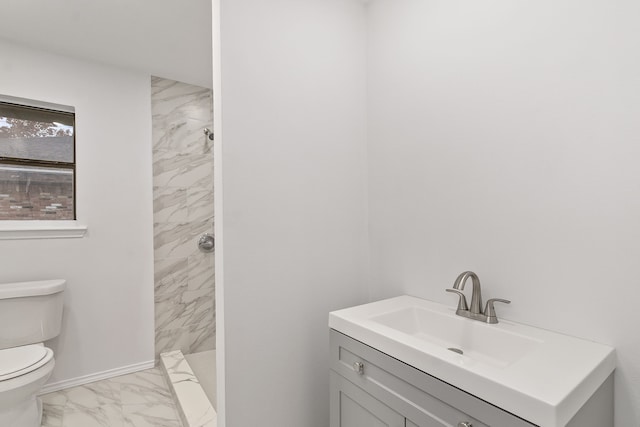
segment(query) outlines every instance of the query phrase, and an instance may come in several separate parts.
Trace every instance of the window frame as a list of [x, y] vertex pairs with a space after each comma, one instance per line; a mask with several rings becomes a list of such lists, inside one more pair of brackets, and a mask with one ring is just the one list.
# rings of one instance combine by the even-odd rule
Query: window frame
[[71, 106], [5, 95], [0, 95], [0, 103], [9, 104], [28, 109], [70, 114], [73, 118], [73, 163], [59, 161], [37, 160], [0, 156], [0, 163], [18, 166], [30, 166], [40, 168], [50, 168], [71, 170], [73, 175], [73, 219], [49, 220], [41, 220], [37, 219], [21, 220], [10, 219], [6, 220], [0, 220], [0, 240], [4, 240], [48, 238], [74, 238], [83, 237], [86, 233], [87, 227], [78, 224], [77, 199], [77, 172], [76, 145], [77, 141], [76, 122], [76, 113], [75, 108]]

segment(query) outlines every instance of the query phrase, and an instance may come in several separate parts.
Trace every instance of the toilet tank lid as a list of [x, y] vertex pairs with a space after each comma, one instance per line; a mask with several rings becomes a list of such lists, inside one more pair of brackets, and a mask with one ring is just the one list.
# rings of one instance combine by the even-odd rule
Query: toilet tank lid
[[0, 299], [16, 298], [34, 296], [55, 294], [64, 290], [66, 282], [64, 279], [57, 279], [53, 280], [34, 281], [26, 282], [19, 282], [0, 284]]

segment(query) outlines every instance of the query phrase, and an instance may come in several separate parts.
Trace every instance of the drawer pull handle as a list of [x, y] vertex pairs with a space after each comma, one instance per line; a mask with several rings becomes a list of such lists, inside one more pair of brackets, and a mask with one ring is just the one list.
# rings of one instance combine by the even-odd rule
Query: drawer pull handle
[[[360, 375], [363, 375], [364, 373], [364, 364], [361, 362], [355, 362], [354, 361], [353, 366], [354, 371]], [[470, 425], [469, 427], [471, 427]]]
[[469, 422], [459, 422], [457, 427], [473, 427], [471, 423]]

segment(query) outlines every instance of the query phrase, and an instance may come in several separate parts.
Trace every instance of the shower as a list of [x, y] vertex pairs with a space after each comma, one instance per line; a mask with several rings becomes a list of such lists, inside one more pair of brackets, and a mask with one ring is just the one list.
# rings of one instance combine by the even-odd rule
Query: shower
[[215, 241], [213, 231], [214, 212], [213, 207], [214, 184], [213, 179], [213, 97], [210, 89], [153, 76], [151, 83], [152, 92], [154, 219], [155, 338], [155, 359], [162, 364], [179, 403], [182, 385], [175, 379], [176, 373], [191, 372], [190, 384], [200, 385], [201, 403], [212, 406], [203, 412], [215, 417], [215, 343], [215, 304], [214, 259]]

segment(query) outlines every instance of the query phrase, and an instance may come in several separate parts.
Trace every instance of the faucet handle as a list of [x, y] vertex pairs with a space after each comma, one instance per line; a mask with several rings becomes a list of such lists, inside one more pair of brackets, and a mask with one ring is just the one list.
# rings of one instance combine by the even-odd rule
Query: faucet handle
[[509, 304], [512, 302], [505, 299], [495, 298], [493, 299], [489, 299], [486, 303], [484, 314], [487, 318], [486, 322], [493, 324], [498, 323], [498, 321], [495, 310], [494, 306], [494, 302], [499, 302]]
[[458, 305], [457, 308], [457, 312], [462, 311], [468, 311], [468, 307], [464, 293], [455, 289], [446, 289], [447, 292], [456, 293], [459, 297]]

